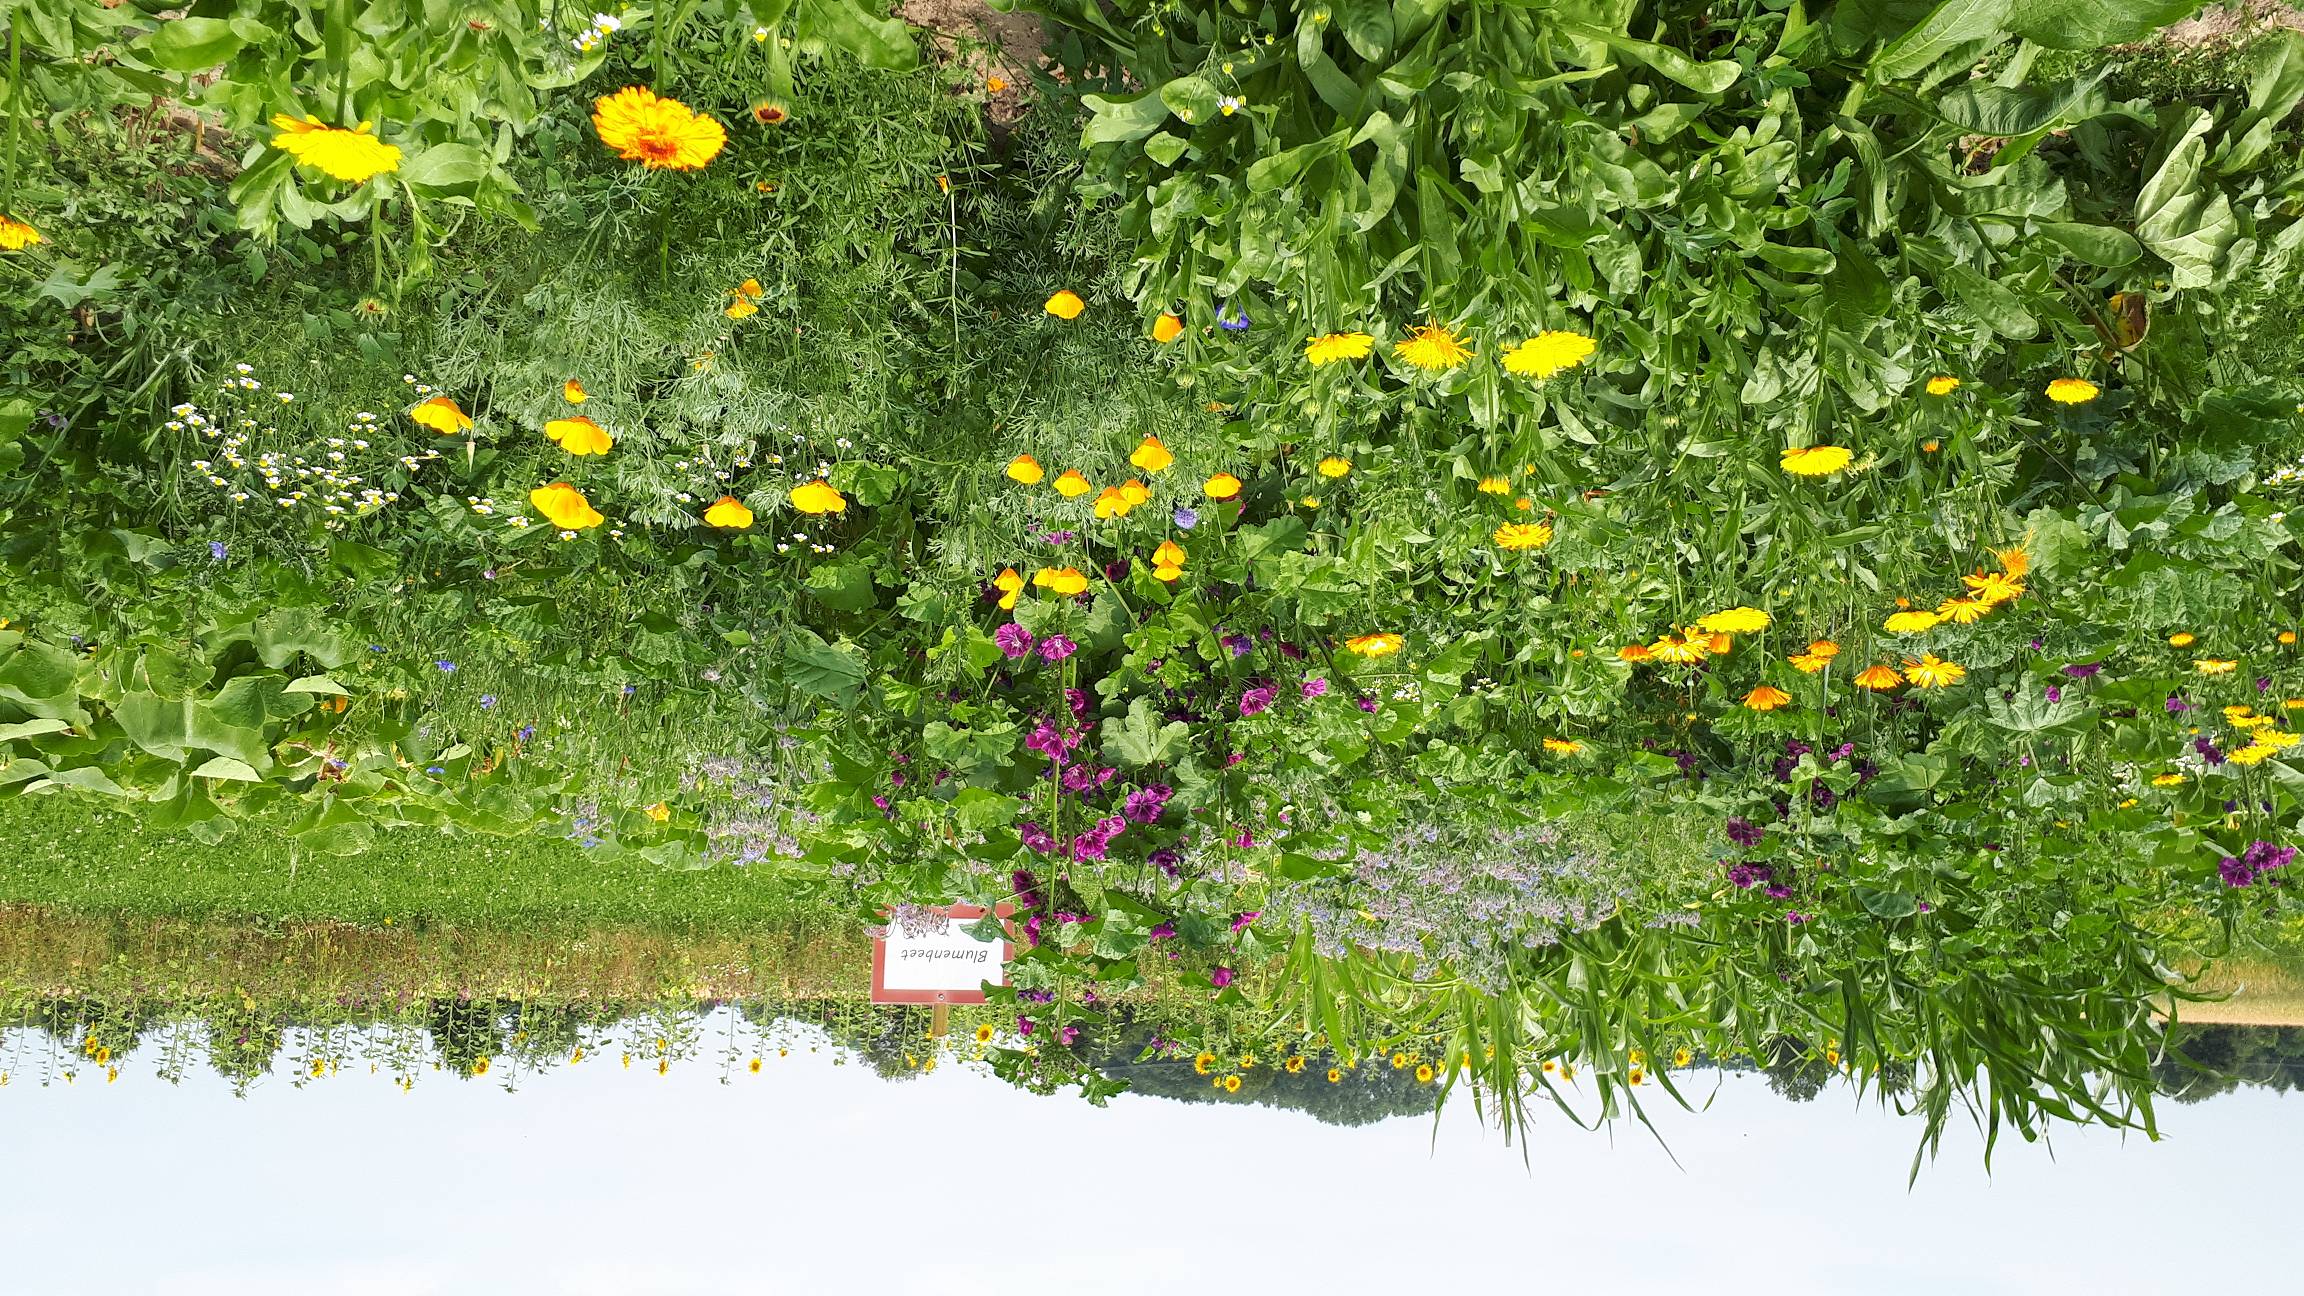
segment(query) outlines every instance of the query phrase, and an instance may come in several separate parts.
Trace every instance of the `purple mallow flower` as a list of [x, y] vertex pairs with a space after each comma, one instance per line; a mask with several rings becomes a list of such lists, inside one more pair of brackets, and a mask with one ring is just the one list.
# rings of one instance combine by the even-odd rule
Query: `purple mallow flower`
[[2067, 664], [2061, 668], [2063, 674], [2075, 680], [2086, 680], [2100, 673], [2103, 668], [2101, 663]]
[[1215, 968], [1211, 976], [1211, 984], [1215, 987], [1221, 989], [1229, 986], [1235, 977], [1230, 967], [1220, 966]]
[[1315, 699], [1325, 695], [1329, 688], [1329, 682], [1323, 678], [1316, 678], [1302, 682], [1300, 695], [1306, 700]]
[[1051, 635], [1041, 641], [1038, 649], [1043, 659], [1051, 663], [1060, 662], [1077, 652], [1077, 645], [1063, 634]]
[[1018, 623], [1004, 623], [994, 631], [994, 640], [1006, 657], [1012, 660], [1026, 657], [1032, 650], [1035, 642], [1033, 636]]
[[1267, 686], [1248, 689], [1244, 692], [1239, 703], [1239, 714], [1243, 717], [1250, 717], [1263, 713], [1271, 706], [1276, 696], [1276, 689]]
[[1729, 819], [1725, 826], [1726, 835], [1735, 844], [1745, 849], [1753, 849], [1759, 845], [1765, 834], [1765, 829], [1737, 815]]

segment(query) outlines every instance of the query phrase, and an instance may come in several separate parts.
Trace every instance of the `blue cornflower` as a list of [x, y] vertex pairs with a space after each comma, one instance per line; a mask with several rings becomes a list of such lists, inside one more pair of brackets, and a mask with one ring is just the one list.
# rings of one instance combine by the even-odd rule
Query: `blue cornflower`
[[532, 738], [536, 729], [533, 724], [523, 726], [519, 731], [518, 736], [519, 740], [524, 742]]
[[445, 659], [436, 660], [436, 667], [443, 673], [454, 673], [458, 668], [455, 662]]
[[440, 775], [444, 773], [444, 768], [438, 765], [426, 766], [426, 773], [433, 775]]
[[1189, 531], [1197, 525], [1198, 517], [1196, 510], [1186, 507], [1178, 507], [1174, 512], [1173, 519], [1176, 525], [1181, 529]]
[[479, 699], [479, 705], [484, 710], [491, 710], [497, 705], [497, 697], [492, 694], [483, 694]]
[[1219, 327], [1229, 332], [1245, 331], [1251, 327], [1251, 320], [1244, 310], [1235, 313], [1228, 304], [1220, 309], [1218, 321]]
[[220, 562], [226, 560], [228, 553], [228, 547], [221, 541], [210, 541], [209, 548], [213, 560]]

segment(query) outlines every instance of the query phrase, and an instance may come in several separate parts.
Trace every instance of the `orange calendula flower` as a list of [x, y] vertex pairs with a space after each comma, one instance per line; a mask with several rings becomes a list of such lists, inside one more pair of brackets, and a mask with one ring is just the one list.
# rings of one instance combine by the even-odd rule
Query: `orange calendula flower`
[[1698, 620], [1699, 627], [1708, 631], [1735, 634], [1755, 633], [1768, 627], [1772, 620], [1766, 612], [1746, 606], [1740, 606], [1705, 615]]
[[1054, 293], [1044, 304], [1045, 313], [1067, 321], [1077, 318], [1084, 310], [1085, 304], [1082, 298], [1068, 288]]
[[1931, 396], [1946, 396], [1961, 386], [1960, 378], [1947, 375], [1938, 375], [1928, 380], [1925, 390]]
[[1226, 472], [1218, 472], [1207, 479], [1203, 487], [1204, 492], [1209, 498], [1219, 500], [1229, 500], [1235, 498], [1242, 490], [1242, 482], [1236, 477]]
[[1918, 660], [1907, 658], [1904, 663], [1906, 676], [1916, 688], [1939, 688], [1958, 683], [1965, 678], [1966, 671], [1964, 667], [1955, 663], [1941, 660], [1933, 654], [1925, 654]]
[[443, 396], [435, 396], [417, 405], [408, 412], [410, 418], [420, 425], [444, 435], [450, 435], [471, 430], [474, 422], [455, 401]]
[[1690, 664], [1704, 660], [1710, 653], [1710, 636], [1694, 632], [1685, 638], [1667, 633], [1648, 647], [1650, 659], [1675, 664]]
[[2087, 380], [2067, 377], [2054, 380], [2047, 385], [2045, 393], [2051, 401], [2062, 404], [2075, 405], [2087, 403], [2096, 399], [2101, 392], [2097, 385]]
[[1067, 470], [1055, 480], [1054, 488], [1059, 494], [1067, 498], [1076, 498], [1094, 491], [1094, 486], [1078, 470]]
[[581, 415], [569, 418], [550, 420], [545, 425], [546, 435], [572, 456], [605, 455], [614, 445], [613, 437], [590, 418]]
[[580, 490], [565, 481], [557, 481], [532, 491], [529, 498], [532, 506], [554, 526], [565, 531], [581, 530], [601, 525], [605, 519], [589, 502]]
[[1750, 690], [1741, 703], [1747, 709], [1758, 712], [1772, 711], [1787, 705], [1793, 700], [1788, 693], [1769, 685], [1762, 685]]
[[1811, 641], [1807, 650], [1809, 654], [1828, 660], [1837, 656], [1840, 652], [1840, 646], [1835, 642], [1828, 639], [1817, 639]]
[[16, 251], [45, 241], [43, 235], [31, 225], [4, 213], [0, 213], [0, 250]]
[[1156, 436], [1146, 435], [1130, 456], [1130, 462], [1147, 473], [1159, 473], [1173, 464], [1174, 456]]
[[1005, 475], [1011, 479], [1025, 485], [1033, 485], [1043, 480], [1045, 473], [1043, 468], [1035, 458], [1028, 454], [1019, 454], [1011, 460], [1005, 469]]
[[741, 530], [750, 528], [755, 520], [753, 512], [733, 495], [725, 495], [706, 509], [703, 519], [706, 524], [720, 529]]
[[1547, 379], [1560, 372], [1580, 366], [1594, 353], [1597, 344], [1588, 336], [1570, 330], [1547, 330], [1527, 339], [1504, 355], [1502, 362], [1506, 371], [1515, 375]]
[[1616, 652], [1616, 656], [1621, 660], [1632, 663], [1646, 662], [1652, 659], [1653, 655], [1651, 650], [1647, 645], [1634, 643], [1620, 647]]
[[1371, 354], [1374, 340], [1370, 334], [1360, 332], [1322, 334], [1307, 341], [1305, 351], [1307, 360], [1315, 368], [1340, 361], [1362, 359]]
[[1893, 613], [1883, 622], [1883, 628], [1893, 634], [1913, 634], [1926, 632], [1941, 624], [1943, 618], [1937, 612], [1921, 609]]
[[277, 132], [271, 145], [289, 154], [300, 164], [309, 166], [334, 178], [351, 183], [362, 183], [378, 175], [397, 170], [402, 156], [401, 149], [381, 142], [372, 135], [374, 123], [366, 120], [349, 129], [329, 127], [318, 118], [308, 115], [301, 120], [282, 114], [271, 118]]
[[1979, 572], [1961, 578], [1973, 597], [1989, 605], [2012, 601], [2023, 594], [2025, 588], [2021, 582], [2003, 571]]
[[1557, 754], [1572, 755], [1582, 751], [1584, 746], [1581, 742], [1553, 737], [1547, 737], [1542, 740], [1542, 745], [1545, 750]]
[[1355, 637], [1346, 641], [1345, 648], [1356, 655], [1373, 659], [1397, 653], [1404, 647], [1404, 637], [1396, 633], [1378, 632]]
[[1498, 548], [1515, 551], [1539, 549], [1549, 544], [1553, 537], [1553, 529], [1548, 525], [1541, 523], [1507, 523], [1496, 528], [1492, 538]]
[[1856, 686], [1870, 690], [1883, 691], [1894, 689], [1903, 683], [1903, 677], [1892, 667], [1882, 663], [1867, 668], [1855, 676], [1853, 682]]
[[826, 480], [819, 479], [794, 488], [789, 497], [793, 507], [800, 512], [815, 515], [844, 512], [848, 503], [845, 497]]
[[2237, 661], [2225, 659], [2196, 659], [2194, 664], [2197, 671], [2204, 675], [2217, 675], [2230, 673], [2236, 669]]
[[1816, 674], [1830, 665], [1831, 657], [1818, 655], [1811, 653], [1798, 653], [1790, 656], [1787, 660], [1794, 668], [1805, 674]]
[[1972, 624], [1981, 619], [1991, 610], [1992, 605], [1980, 599], [1955, 597], [1947, 599], [1940, 603], [1936, 611], [1938, 616], [1943, 620], [1963, 625]]
[[1180, 317], [1172, 312], [1164, 312], [1156, 320], [1152, 330], [1152, 335], [1155, 341], [1164, 345], [1172, 342], [1184, 332], [1184, 326]]
[[1824, 476], [1840, 471], [1850, 463], [1853, 456], [1846, 448], [1836, 446], [1821, 445], [1807, 447], [1787, 448], [1781, 453], [1780, 467], [1783, 472], [1798, 476]]
[[1443, 326], [1427, 325], [1412, 329], [1407, 337], [1395, 343], [1394, 354], [1412, 366], [1428, 372], [1444, 372], [1461, 366], [1475, 355], [1464, 346], [1461, 338]]
[[1012, 566], [1003, 570], [994, 578], [993, 585], [1003, 593], [997, 604], [1003, 610], [1011, 610], [1015, 607], [1025, 583], [1023, 578]]
[[2012, 579], [2020, 579], [2028, 573], [2031, 563], [2030, 555], [2022, 544], [1991, 550], [2005, 575]]
[[564, 402], [571, 405], [580, 405], [589, 399], [588, 394], [580, 382], [574, 379], [569, 379], [563, 383], [562, 394]]
[[602, 143], [625, 160], [642, 162], [649, 169], [699, 170], [708, 164], [726, 146], [726, 130], [716, 119], [695, 113], [680, 101], [664, 98], [643, 87], [628, 87], [596, 100], [592, 122]]
[[1716, 656], [1730, 653], [1733, 643], [1732, 635], [1722, 632], [1715, 632], [1701, 636], [1695, 633], [1696, 628], [1690, 627], [1690, 638], [1703, 638], [1711, 654]]

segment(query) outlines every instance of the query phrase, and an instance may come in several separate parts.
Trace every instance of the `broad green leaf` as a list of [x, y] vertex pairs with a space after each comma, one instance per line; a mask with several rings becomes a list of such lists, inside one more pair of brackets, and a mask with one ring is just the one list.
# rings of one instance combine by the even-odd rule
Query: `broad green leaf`
[[2013, 0], [1943, 0], [1922, 21], [1883, 47], [1871, 62], [1874, 75], [1897, 80], [1915, 77], [1946, 54], [1970, 44], [2000, 36]]
[[1117, 99], [1096, 95], [1084, 95], [1082, 102], [1092, 115], [1083, 132], [1083, 147], [1136, 140], [1153, 133], [1168, 119], [1168, 109], [1157, 92], [1148, 92], [1128, 99]]
[[310, 694], [336, 696], [349, 696], [349, 690], [326, 675], [314, 675], [300, 678], [288, 684], [282, 692], [289, 694]]
[[862, 653], [847, 645], [833, 646], [811, 631], [801, 630], [794, 634], [783, 661], [785, 679], [795, 688], [805, 693], [838, 701], [845, 705], [853, 702], [866, 677], [867, 665]]
[[918, 64], [918, 52], [910, 26], [861, 0], [795, 0], [796, 33], [800, 40], [844, 53], [870, 67], [893, 71], [908, 71]]
[[1108, 718], [1102, 722], [1100, 733], [1103, 751], [1129, 765], [1140, 766], [1170, 761], [1187, 748], [1190, 726], [1180, 721], [1161, 723], [1149, 700], [1140, 697], [1133, 700], [1126, 718]]
[[452, 143], [432, 146], [421, 151], [404, 163], [397, 173], [400, 179], [413, 186], [425, 188], [446, 188], [472, 184], [489, 174], [493, 166], [488, 155], [473, 145]]
[[168, 71], [186, 73], [207, 71], [233, 57], [249, 42], [231, 19], [182, 17], [168, 21], [132, 47], [156, 67]]
[[210, 759], [191, 772], [193, 777], [243, 782], [263, 782], [262, 777], [253, 767], [242, 761], [231, 757], [217, 756]]
[[1560, 22], [1555, 26], [1565, 34], [1601, 43], [1617, 53], [1701, 94], [1715, 95], [1724, 93], [1742, 74], [1741, 65], [1729, 60], [1699, 62], [1671, 47], [1634, 39], [1622, 33], [1572, 22]]
[[67, 731], [71, 726], [63, 720], [55, 718], [40, 718], [12, 724], [0, 724], [0, 742], [37, 737]]
[[1220, 119], [1219, 102], [1220, 94], [1213, 84], [1198, 76], [1187, 76], [1170, 80], [1159, 89], [1159, 97], [1164, 106], [1178, 119], [1189, 125], [1204, 125]]
[[2116, 268], [2130, 264], [2142, 256], [2144, 250], [2133, 235], [2115, 226], [2068, 222], [2043, 222], [2038, 229], [2041, 234], [2086, 264], [2107, 268]]
[[2215, 283], [2217, 268], [2240, 235], [2238, 221], [2225, 194], [2203, 181], [2207, 134], [2214, 120], [2204, 108], [2188, 107], [2169, 124], [2159, 165], [2136, 199], [2136, 236], [2144, 245], [2171, 265], [2170, 283], [2177, 288], [2202, 288]]
[[2022, 38], [2052, 49], [2088, 50], [2110, 45], [2142, 40], [2161, 28], [2185, 18], [2200, 8], [2204, 0], [2021, 0], [2011, 7], [2005, 26]]

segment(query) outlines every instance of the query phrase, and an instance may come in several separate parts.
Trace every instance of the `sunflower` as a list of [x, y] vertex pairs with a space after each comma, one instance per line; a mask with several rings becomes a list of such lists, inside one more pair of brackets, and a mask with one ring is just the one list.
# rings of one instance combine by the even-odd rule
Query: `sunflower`
[[1573, 755], [1583, 751], [1583, 744], [1579, 741], [1563, 739], [1555, 737], [1547, 737], [1541, 740], [1541, 745], [1546, 751], [1562, 755]]
[[1793, 700], [1788, 693], [1769, 685], [1761, 685], [1750, 691], [1741, 702], [1744, 707], [1755, 712], [1767, 712], [1787, 705]]
[[979, 1025], [974, 1032], [977, 1043], [989, 1043], [994, 1037], [994, 1027], [988, 1023]]
[[309, 166], [339, 180], [356, 184], [398, 169], [402, 154], [399, 148], [381, 142], [372, 135], [373, 122], [363, 120], [351, 129], [334, 128], [309, 115], [302, 120], [283, 114], [271, 118], [277, 132], [271, 145], [289, 154], [300, 164]]
[[1878, 664], [1867, 668], [1855, 676], [1853, 682], [1856, 686], [1875, 691], [1884, 691], [1894, 689], [1903, 683], [1903, 677], [1893, 668], [1884, 664]]
[[1306, 357], [1311, 366], [1318, 367], [1339, 361], [1363, 359], [1371, 354], [1374, 340], [1371, 335], [1363, 332], [1325, 334], [1308, 340], [1305, 350]]
[[1330, 1068], [1326, 1074], [1327, 1081], [1332, 1084], [1340, 1083], [1342, 1079], [1342, 1071], [1338, 1068]]
[[1045, 313], [1063, 320], [1069, 321], [1076, 318], [1083, 312], [1085, 303], [1076, 293], [1068, 289], [1063, 289], [1052, 295], [1044, 304]]
[[1705, 615], [1698, 620], [1698, 626], [1708, 631], [1735, 634], [1754, 633], [1766, 628], [1772, 621], [1765, 611], [1745, 606], [1739, 606]]
[[1553, 539], [1553, 529], [1544, 523], [1508, 523], [1499, 526], [1492, 535], [1493, 542], [1502, 550], [1528, 550], [1542, 548]]
[[1130, 456], [1130, 462], [1147, 473], [1159, 473], [1174, 463], [1174, 456], [1156, 436], [1146, 435]]
[[577, 416], [547, 421], [545, 428], [546, 435], [572, 456], [604, 455], [613, 447], [614, 439], [609, 433], [588, 417]]
[[997, 574], [993, 581], [994, 587], [1001, 591], [1001, 597], [998, 601], [998, 606], [1003, 610], [1011, 610], [1015, 607], [1025, 583], [1020, 574], [1012, 567], [1007, 567]]
[[4, 213], [0, 213], [0, 250], [15, 251], [45, 241], [39, 230], [28, 224]]
[[2069, 405], [2083, 404], [2095, 400], [2100, 393], [2099, 386], [2087, 380], [2076, 378], [2060, 378], [2050, 382], [2045, 389], [2046, 396], [2053, 402]]
[[1783, 471], [1798, 476], [1822, 476], [1838, 472], [1851, 462], [1852, 454], [1846, 448], [1835, 446], [1811, 446], [1785, 449], [1781, 454], [1780, 467]]
[[1235, 498], [1241, 491], [1242, 483], [1238, 478], [1226, 472], [1219, 472], [1206, 479], [1203, 488], [1204, 492], [1209, 498], [1221, 501]]
[[1057, 478], [1053, 488], [1061, 495], [1067, 498], [1077, 498], [1094, 490], [1094, 486], [1077, 470], [1067, 470]]
[[1336, 456], [1329, 456], [1321, 460], [1316, 467], [1321, 476], [1333, 479], [1343, 478], [1352, 471], [1353, 466], [1350, 460]]
[[1980, 599], [1961, 597], [1944, 599], [1939, 605], [1935, 613], [1941, 620], [1963, 625], [1972, 624], [1981, 619], [1991, 610], [1992, 605]]
[[1934, 654], [1924, 654], [1919, 660], [1905, 659], [1905, 672], [1912, 685], [1921, 688], [1939, 688], [1958, 683], [1965, 678], [1966, 671], [1963, 666], [1937, 658]]
[[2216, 675], [2230, 673], [2236, 669], [2237, 661], [2223, 659], [2196, 659], [2194, 664], [2199, 673], [2205, 675]]
[[455, 401], [443, 396], [434, 396], [408, 411], [409, 417], [418, 424], [444, 435], [468, 431], [473, 427], [473, 421]]
[[1418, 1084], [1430, 1084], [1436, 1075], [1433, 1067], [1428, 1064], [1419, 1064], [1415, 1069], [1414, 1074]]
[[1394, 353], [1408, 364], [1428, 372], [1442, 372], [1459, 367], [1474, 356], [1458, 336], [1443, 326], [1425, 325], [1411, 330], [1409, 336], [1395, 344]]
[[564, 402], [571, 405], [580, 405], [589, 399], [588, 394], [580, 382], [574, 379], [569, 379], [563, 383], [562, 394]]
[[790, 494], [790, 503], [799, 512], [816, 515], [845, 512], [848, 503], [845, 497], [827, 481], [820, 479], [795, 488]]
[[706, 166], [726, 145], [726, 130], [716, 119], [695, 113], [679, 101], [660, 97], [644, 87], [628, 87], [596, 100], [593, 124], [601, 142], [625, 160], [642, 162], [648, 169], [698, 170]]
[[2005, 571], [1979, 572], [1961, 578], [1973, 597], [1989, 605], [1995, 605], [2016, 599], [2026, 591], [2023, 584]]
[[1306, 1060], [1300, 1055], [1295, 1055], [1286, 1059], [1283, 1064], [1283, 1069], [1290, 1074], [1299, 1074], [1305, 1069]]
[[1925, 390], [1929, 396], [1946, 396], [1961, 386], [1961, 379], [1947, 375], [1938, 375], [1928, 379]]
[[565, 481], [557, 481], [530, 492], [531, 505], [557, 528], [566, 531], [575, 531], [601, 525], [605, 519], [588, 501], [581, 491]]
[[1044, 469], [1034, 457], [1028, 454], [1019, 454], [1010, 461], [1004, 471], [1006, 476], [1020, 484], [1033, 485], [1043, 480], [1045, 473]]
[[1209, 1052], [1203, 1052], [1195, 1056], [1193, 1065], [1196, 1073], [1204, 1076], [1209, 1074], [1217, 1060], [1214, 1054]]
[[1163, 344], [1171, 343], [1184, 332], [1184, 326], [1180, 317], [1172, 312], [1164, 312], [1156, 320], [1152, 329], [1152, 336], [1156, 342]]
[[1883, 628], [1893, 634], [1916, 634], [1931, 630], [1942, 622], [1944, 618], [1936, 612], [1923, 609], [1894, 612], [1883, 622]]
[[1597, 343], [1589, 337], [1577, 332], [1565, 330], [1547, 330], [1525, 340], [1504, 355], [1502, 363], [1507, 372], [1520, 376], [1547, 379], [1560, 372], [1580, 366], [1595, 352]]
[[741, 530], [750, 528], [754, 521], [754, 513], [733, 495], [725, 495], [704, 511], [703, 520], [707, 525], [723, 529]]
[[1223, 1078], [1223, 1088], [1227, 1094], [1236, 1094], [1242, 1086], [1242, 1078], [1238, 1075], [1233, 1075]]
[[1398, 653], [1404, 646], [1404, 637], [1396, 633], [1378, 632], [1355, 637], [1346, 641], [1345, 648], [1356, 655], [1372, 659]]

